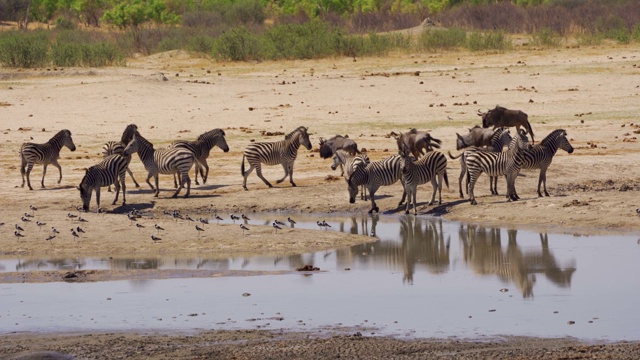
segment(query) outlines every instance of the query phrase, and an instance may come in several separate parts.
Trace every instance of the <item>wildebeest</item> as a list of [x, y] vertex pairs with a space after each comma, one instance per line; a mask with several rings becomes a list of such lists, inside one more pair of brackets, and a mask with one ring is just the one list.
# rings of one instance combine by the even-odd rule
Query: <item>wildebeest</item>
[[494, 134], [495, 129], [483, 128], [477, 125], [472, 128], [470, 128], [468, 133], [464, 135], [456, 134], [456, 150], [460, 150], [471, 146], [482, 147], [484, 146], [489, 147], [491, 146], [491, 139]]
[[[360, 152], [358, 149], [357, 143], [345, 136], [337, 135], [327, 140], [320, 138], [320, 158], [326, 159], [330, 157], [335, 155], [337, 150], [341, 149], [353, 155], [360, 154]], [[340, 162], [341, 170], [341, 176], [344, 175], [344, 170]], [[335, 169], [332, 165], [332, 169], [335, 170]], [[334, 163], [336, 160], [334, 157]]]
[[532, 144], [534, 141], [534, 134], [530, 125], [527, 114], [519, 110], [512, 110], [496, 105], [495, 108], [483, 113], [478, 109], [478, 115], [482, 117], [482, 124], [483, 128], [487, 128], [493, 126], [494, 129], [498, 127], [516, 127], [518, 134], [522, 125], [531, 136]]
[[423, 155], [430, 151], [433, 151], [433, 148], [439, 148], [442, 141], [431, 136], [428, 132], [422, 131], [412, 128], [409, 132], [399, 134], [395, 137], [396, 139], [399, 151], [403, 150], [405, 146], [408, 148], [415, 159], [419, 159]]

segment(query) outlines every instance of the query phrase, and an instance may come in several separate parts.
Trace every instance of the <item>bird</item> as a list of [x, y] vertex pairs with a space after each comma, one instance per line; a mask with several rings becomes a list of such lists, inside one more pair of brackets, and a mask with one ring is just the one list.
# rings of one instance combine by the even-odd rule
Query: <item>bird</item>
[[324, 227], [323, 223], [319, 221], [316, 221], [316, 222], [319, 228], [320, 226], [320, 228]]
[[640, 214], [640, 208], [637, 208], [636, 211], [636, 213]]
[[246, 216], [245, 214], [241, 214], [241, 218], [246, 221], [250, 221], [251, 219]]
[[31, 220], [23, 216], [22, 218], [21, 216], [21, 220], [24, 222], [30, 222]]
[[200, 218], [199, 217], [199, 222], [203, 224], [209, 224], [209, 220], [208, 219]]
[[158, 232], [159, 234], [159, 231], [163, 230], [164, 231], [165, 229], [161, 227], [157, 224], [154, 225], [155, 228]]
[[287, 218], [288, 221], [292, 226], [296, 224], [296, 221], [295, 221], [290, 217]]
[[284, 226], [285, 224], [285, 223], [278, 220], [275, 220], [275, 222], [277, 225]]
[[330, 225], [323, 220], [322, 223], [322, 224], [325, 228], [329, 227], [327, 228], [331, 228], [331, 225]]
[[69, 213], [67, 215], [69, 218], [73, 220], [74, 219], [78, 217], [79, 216]]
[[175, 209], [172, 213], [172, 215], [176, 221], [179, 219], [184, 219], [184, 217], [176, 210]]
[[79, 236], [73, 228], [71, 228], [70, 231], [71, 231], [71, 235], [74, 237], [79, 237]]
[[243, 230], [243, 234], [244, 236], [244, 231], [247, 230], [248, 232], [249, 228], [247, 228], [244, 224], [240, 224], [240, 228]]
[[216, 216], [214, 216], [217, 221], [219, 221], [223, 220], [223, 218], [216, 214], [214, 215]]
[[145, 228], [145, 226], [139, 223], [136, 223], [136, 227], [139, 229], [139, 233], [141, 228]]
[[78, 233], [85, 233], [85, 232], [82, 228], [78, 226], [76, 229]]
[[106, 213], [107, 211], [106, 209], [102, 208], [98, 208], [97, 212], [100, 213]]
[[89, 221], [81, 217], [78, 217], [78, 221], [81, 222], [87, 222]]
[[136, 216], [132, 213], [134, 212], [129, 212], [131, 213], [127, 213], [127, 215], [128, 219], [132, 222], [130, 224], [137, 221]]
[[29, 205], [29, 207], [32, 211], [33, 212], [37, 211], [39, 209], [33, 205]]
[[184, 217], [185, 220], [194, 222], [194, 218], [193, 220], [187, 213]]
[[36, 224], [41, 227], [42, 226], [46, 225], [46, 223], [38, 221], [36, 221]]
[[51, 228], [53, 233], [58, 234], [59, 234], [59, 231], [54, 227]]
[[272, 225], [275, 230], [276, 234], [277, 232], [277, 230], [281, 230], [281, 227], [279, 226], [274, 222]]
[[18, 224], [15, 224], [15, 229], [18, 231], [24, 231], [23, 227], [22, 229]]
[[49, 241], [50, 241], [50, 242], [57, 237], [55, 235], [51, 235], [49, 236], [44, 240]]
[[14, 231], [14, 235], [19, 238], [22, 237], [24, 237], [24, 235], [22, 235], [19, 231], [15, 230], [17, 231]]
[[33, 217], [33, 215], [28, 213], [29, 212], [25, 212], [24, 215], [24, 217], [29, 218]]
[[76, 210], [80, 213], [81, 212], [85, 212], [84, 208], [81, 206], [76, 206]]
[[154, 242], [162, 240], [162, 239], [153, 235], [151, 235], [151, 238]]
[[230, 217], [234, 222], [235, 224], [235, 220], [239, 220], [240, 218], [237, 216], [233, 214], [231, 214]]
[[199, 237], [199, 232], [203, 232], [205, 230], [196, 224], [195, 227], [196, 231], [197, 229], [198, 235]]

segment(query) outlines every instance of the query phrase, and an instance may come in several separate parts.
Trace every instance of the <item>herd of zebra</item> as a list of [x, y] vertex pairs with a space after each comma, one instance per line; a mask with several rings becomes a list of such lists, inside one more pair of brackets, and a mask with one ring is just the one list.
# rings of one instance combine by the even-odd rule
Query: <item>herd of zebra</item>
[[[370, 213], [380, 211], [375, 201], [375, 193], [382, 186], [389, 186], [400, 180], [404, 189], [398, 208], [406, 201], [405, 213], [409, 213], [413, 203], [413, 213], [417, 214], [416, 190], [418, 185], [432, 183], [433, 193], [428, 205], [435, 203], [436, 191], [439, 195], [438, 204], [442, 204], [442, 185], [449, 186], [447, 174], [447, 156], [438, 150], [442, 142], [426, 132], [413, 129], [405, 133], [392, 133], [397, 143], [399, 154], [371, 162], [365, 151], [360, 151], [354, 140], [338, 135], [328, 140], [320, 139], [320, 158], [333, 158], [332, 170], [340, 166], [348, 186], [349, 202], [353, 204], [360, 189], [361, 198], [367, 200], [367, 190], [371, 204]], [[206, 184], [209, 170], [207, 159], [213, 147], [217, 146], [225, 152], [229, 151], [224, 130], [216, 129], [203, 133], [194, 141], [177, 140], [164, 149], [157, 149], [140, 134], [136, 124], [126, 126], [120, 141], [110, 141], [103, 146], [103, 161], [88, 168], [78, 188], [83, 204], [83, 210], [88, 211], [92, 193], [96, 192], [97, 209], [100, 210], [100, 188], [114, 185], [116, 194], [112, 205], [116, 204], [121, 188], [124, 205], [126, 201], [125, 176], [128, 172], [136, 187], [140, 186], [129, 169], [132, 154], [136, 152], [148, 173], [146, 181], [157, 197], [159, 193], [159, 174], [174, 174], [175, 198], [185, 186], [185, 197], [189, 197], [191, 184], [189, 172], [195, 165], [195, 183], [198, 184], [198, 173]], [[519, 200], [515, 187], [515, 181], [520, 169], [540, 169], [537, 195], [542, 196], [540, 188], [544, 184], [544, 195], [549, 196], [546, 187], [546, 171], [559, 147], [571, 154], [573, 150], [564, 129], [554, 130], [539, 143], [534, 145], [529, 144], [526, 131], [518, 129], [516, 136], [511, 136], [508, 128], [500, 127], [492, 129], [475, 126], [464, 136], [458, 135], [458, 150], [464, 150], [457, 156], [447, 153], [451, 159], [460, 159], [459, 193], [463, 199], [462, 180], [466, 178], [470, 204], [477, 204], [474, 193], [475, 184], [482, 172], [491, 177], [490, 188], [492, 195], [497, 195], [496, 178], [505, 175], [507, 182], [507, 197], [509, 201]], [[296, 186], [293, 180], [293, 167], [299, 147], [312, 148], [307, 127], [300, 126], [288, 134], [281, 141], [253, 143], [245, 147], [241, 167], [243, 187], [247, 191], [247, 178], [255, 168], [257, 176], [268, 186], [273, 186], [262, 174], [261, 165], [282, 165], [285, 175], [276, 182], [281, 183], [288, 177], [292, 186]], [[48, 164], [53, 164], [59, 171], [59, 184], [62, 177], [62, 170], [57, 160], [63, 145], [75, 152], [75, 147], [69, 130], [61, 130], [45, 144], [24, 143], [20, 149], [22, 186], [26, 183], [32, 189], [29, 176], [34, 164], [43, 164], [42, 188]], [[155, 187], [150, 181], [152, 176], [155, 181]], [[249, 166], [245, 170], [245, 159]]]

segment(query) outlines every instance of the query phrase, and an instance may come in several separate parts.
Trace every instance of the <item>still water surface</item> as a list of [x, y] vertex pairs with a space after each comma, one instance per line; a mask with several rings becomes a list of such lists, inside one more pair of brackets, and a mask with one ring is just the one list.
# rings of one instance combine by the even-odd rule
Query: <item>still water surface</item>
[[[381, 216], [369, 217], [338, 216], [321, 218], [298, 215], [296, 227], [372, 235], [372, 243], [327, 251], [289, 256], [266, 256], [230, 258], [179, 258], [171, 257], [118, 259], [80, 258], [53, 259], [33, 258], [0, 259], [0, 271], [33, 271], [59, 269], [210, 269], [217, 270], [290, 271], [309, 263], [323, 270], [310, 275], [296, 272], [280, 275], [191, 279], [138, 280], [86, 283], [0, 284], [0, 333], [19, 331], [128, 330], [273, 329], [312, 330], [335, 326], [350, 331], [352, 326], [365, 327], [367, 334], [419, 337], [458, 337], [474, 338], [499, 335], [574, 336], [583, 339], [640, 340], [640, 260], [640, 246], [633, 236], [576, 236], [484, 227], [430, 218]], [[269, 224], [276, 218], [284, 220], [287, 215], [253, 214], [250, 225]], [[327, 220], [331, 229], [318, 229], [317, 220]]]

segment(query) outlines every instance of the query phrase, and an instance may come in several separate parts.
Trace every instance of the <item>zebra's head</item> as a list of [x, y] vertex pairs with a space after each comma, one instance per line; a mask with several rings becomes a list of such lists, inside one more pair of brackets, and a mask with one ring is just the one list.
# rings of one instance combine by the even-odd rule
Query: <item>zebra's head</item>
[[360, 185], [358, 179], [362, 179], [364, 171], [363, 170], [366, 165], [367, 164], [361, 163], [354, 164], [354, 169], [347, 181], [348, 186], [349, 198], [349, 203], [353, 204], [356, 200], [356, 196], [358, 195], [358, 186]]
[[137, 125], [133, 124], [129, 124], [125, 129], [122, 135], [121, 139], [121, 143], [125, 145], [129, 143], [138, 129]]
[[216, 146], [217, 146], [226, 153], [227, 152], [229, 151], [229, 147], [226, 141], [225, 134], [226, 133], [222, 130], [221, 129], [219, 135], [217, 138]]
[[127, 145], [126, 146], [123, 153], [125, 156], [129, 156], [134, 153], [138, 151], [138, 141], [137, 137], [140, 134], [136, 131], [134, 135]]
[[312, 150], [312, 145], [309, 138], [308, 129], [305, 127], [300, 127], [300, 131], [299, 135], [300, 139], [300, 143], [308, 150]]
[[73, 141], [70, 131], [65, 129], [60, 132], [62, 136], [62, 145], [65, 146], [71, 150], [72, 152], [76, 150], [76, 147]]
[[574, 149], [567, 138], [567, 133], [563, 129], [561, 136], [559, 136], [558, 141], [558, 148], [562, 149], [566, 151], [570, 154], [573, 153]]
[[93, 191], [93, 187], [89, 183], [89, 176], [88, 176], [90, 169], [87, 169], [85, 175], [82, 180], [79, 186], [77, 187], [80, 192], [80, 196], [83, 204], [82, 206], [84, 211], [89, 211], [90, 203]]
[[509, 146], [510, 148], [515, 145], [516, 150], [531, 150], [532, 145], [530, 144], [525, 130], [521, 129], [518, 132], [517, 136], [514, 137], [511, 142]]

